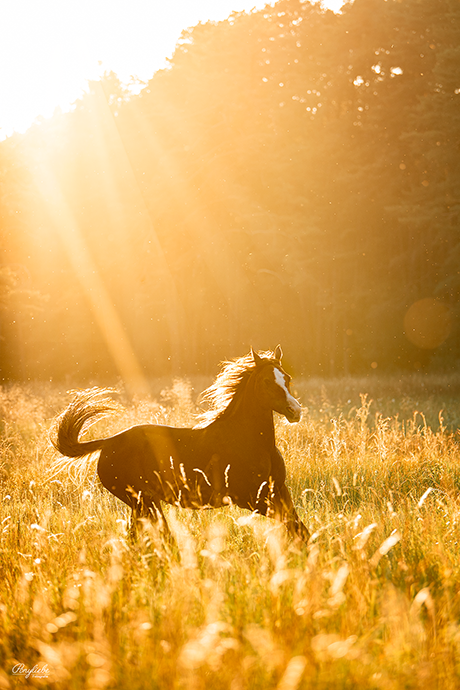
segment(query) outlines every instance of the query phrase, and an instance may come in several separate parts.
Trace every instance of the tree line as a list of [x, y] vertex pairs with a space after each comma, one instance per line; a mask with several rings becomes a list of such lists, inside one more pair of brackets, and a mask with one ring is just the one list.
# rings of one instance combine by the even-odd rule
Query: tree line
[[460, 7], [455, 0], [354, 0], [338, 14], [301, 0], [281, 0], [263, 10], [231, 15], [225, 22], [200, 24], [183, 33], [168, 67], [157, 72], [136, 96], [111, 73], [92, 83], [70, 113], [59, 113], [0, 143], [0, 216], [3, 259], [0, 271], [0, 349], [2, 378], [109, 378], [121, 373], [120, 362], [130, 358], [145, 376], [215, 371], [216, 361], [244, 353], [251, 346], [264, 349], [282, 343], [291, 367], [298, 374], [340, 375], [385, 370], [454, 367], [459, 360], [460, 232]]

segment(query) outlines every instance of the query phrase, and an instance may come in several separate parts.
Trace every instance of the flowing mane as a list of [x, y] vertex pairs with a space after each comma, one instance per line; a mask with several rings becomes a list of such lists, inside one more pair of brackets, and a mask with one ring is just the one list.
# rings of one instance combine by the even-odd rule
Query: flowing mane
[[[200, 414], [195, 428], [203, 428], [223, 416], [231, 404], [243, 391], [251, 375], [256, 369], [256, 364], [253, 355], [251, 353], [230, 361], [221, 362], [221, 370], [214, 383], [205, 390], [199, 397], [199, 404], [208, 406], [207, 410]], [[257, 352], [261, 359], [274, 364], [280, 364], [272, 351]]]

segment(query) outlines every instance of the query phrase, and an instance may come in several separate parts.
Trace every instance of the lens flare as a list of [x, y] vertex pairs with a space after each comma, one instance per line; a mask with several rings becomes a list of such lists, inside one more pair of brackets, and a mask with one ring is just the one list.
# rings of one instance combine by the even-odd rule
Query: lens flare
[[452, 326], [452, 319], [451, 312], [448, 306], [437, 299], [431, 298], [424, 298], [414, 303], [408, 310], [404, 318], [404, 331], [407, 338], [418, 347], [424, 349], [435, 349], [444, 343], [450, 334]]

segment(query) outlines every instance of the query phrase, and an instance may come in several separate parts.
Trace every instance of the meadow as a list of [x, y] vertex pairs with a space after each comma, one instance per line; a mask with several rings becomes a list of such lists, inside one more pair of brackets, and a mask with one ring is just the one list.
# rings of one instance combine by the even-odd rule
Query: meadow
[[[307, 549], [289, 541], [281, 525], [236, 508], [194, 512], [167, 506], [166, 514], [178, 546], [165, 545], [154, 528], [147, 525], [137, 543], [129, 542], [126, 509], [94, 480], [94, 461], [83, 478], [70, 473], [53, 476], [52, 466], [57, 456], [48, 439], [55, 417], [70, 401], [64, 388], [53, 385], [15, 385], [0, 387], [0, 690], [19, 687], [151, 690], [340, 690], [457, 689], [460, 685], [460, 459], [460, 377], [416, 375], [408, 377], [296, 381], [304, 411], [301, 422], [293, 425], [277, 418], [277, 440], [287, 465], [288, 481], [297, 510], [313, 535]], [[150, 399], [124, 401], [124, 412], [93, 427], [88, 436], [106, 435], [142, 421], [192, 426], [196, 412], [195, 396], [208, 382], [175, 381]]]

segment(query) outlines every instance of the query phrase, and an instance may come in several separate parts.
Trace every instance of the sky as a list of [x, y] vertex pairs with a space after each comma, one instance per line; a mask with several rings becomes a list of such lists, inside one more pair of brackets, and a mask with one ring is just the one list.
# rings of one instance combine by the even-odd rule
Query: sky
[[[40, 116], [47, 118], [52, 115], [56, 107], [67, 110], [86, 88], [88, 80], [97, 78], [105, 71], [114, 71], [125, 84], [134, 76], [143, 81], [149, 80], [156, 70], [165, 66], [183, 30], [200, 22], [224, 20], [234, 11], [259, 9], [268, 4], [265, 0], [0, 0], [0, 140], [14, 132], [23, 132]], [[324, 4], [334, 10], [340, 9], [343, 0], [326, 0]]]

